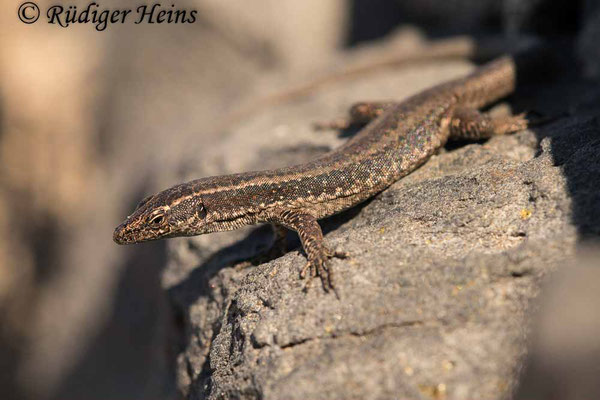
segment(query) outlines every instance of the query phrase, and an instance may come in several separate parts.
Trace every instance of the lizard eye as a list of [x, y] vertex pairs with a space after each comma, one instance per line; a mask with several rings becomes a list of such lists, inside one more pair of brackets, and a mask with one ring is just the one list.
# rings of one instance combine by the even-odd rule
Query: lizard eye
[[160, 227], [163, 223], [165, 219], [164, 215], [162, 214], [160, 214], [155, 216], [149, 220], [148, 224], [153, 227]]

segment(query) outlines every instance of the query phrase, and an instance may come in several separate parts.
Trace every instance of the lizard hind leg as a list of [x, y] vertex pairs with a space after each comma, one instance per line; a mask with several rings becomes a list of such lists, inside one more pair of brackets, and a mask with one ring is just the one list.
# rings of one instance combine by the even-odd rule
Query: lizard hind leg
[[490, 116], [489, 113], [482, 113], [475, 109], [462, 107], [456, 109], [451, 118], [449, 127], [450, 131], [450, 138], [459, 140], [464, 139], [473, 140], [489, 138], [493, 136], [511, 133], [528, 128], [528, 122], [523, 114], [495, 117]]
[[359, 102], [351, 106], [348, 117], [326, 122], [319, 122], [314, 124], [314, 128], [317, 130], [342, 130], [350, 128], [352, 126], [364, 125], [379, 116], [396, 103], [380, 101], [381, 102]]

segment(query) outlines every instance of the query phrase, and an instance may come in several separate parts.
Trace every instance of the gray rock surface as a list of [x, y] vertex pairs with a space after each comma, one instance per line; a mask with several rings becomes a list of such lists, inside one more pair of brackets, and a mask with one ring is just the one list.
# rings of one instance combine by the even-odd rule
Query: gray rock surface
[[[304, 294], [298, 275], [306, 260], [292, 234], [291, 250], [282, 257], [252, 268], [238, 262], [269, 246], [271, 238], [268, 228], [256, 228], [169, 241], [169, 264], [162, 278], [182, 326], [177, 375], [180, 389], [187, 398], [296, 399], [387, 399], [398, 398], [439, 399], [497, 399], [512, 398], [527, 349], [531, 302], [539, 294], [542, 277], [572, 257], [579, 239], [600, 233], [600, 142], [598, 88], [570, 86], [541, 87], [520, 97], [526, 105], [551, 114], [569, 108], [573, 114], [545, 126], [480, 143], [451, 145], [415, 172], [365, 204], [322, 222], [328, 243], [351, 253], [349, 260], [333, 260], [341, 300], [323, 292], [318, 284]], [[471, 67], [464, 62], [450, 61], [389, 70], [331, 85], [308, 96], [256, 112], [226, 131], [222, 142], [205, 146], [201, 166], [189, 177], [274, 167], [305, 161], [344, 142], [335, 133], [313, 132], [311, 122], [339, 116], [355, 100], [401, 99], [423, 88], [467, 72]]]

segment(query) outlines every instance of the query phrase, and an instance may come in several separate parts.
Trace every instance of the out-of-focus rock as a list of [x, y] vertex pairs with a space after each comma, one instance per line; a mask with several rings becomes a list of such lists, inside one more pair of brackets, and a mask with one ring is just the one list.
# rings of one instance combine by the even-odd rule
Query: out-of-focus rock
[[[199, 10], [196, 24], [135, 24], [133, 14], [125, 25], [115, 24], [98, 33], [92, 24], [72, 24], [67, 28], [46, 22], [46, 9], [56, 3], [39, 0], [40, 18], [34, 25], [20, 22], [16, 13], [20, 3], [4, 2], [0, 7], [0, 160], [0, 225], [0, 354], [1, 364], [0, 391], [14, 398], [162, 398], [173, 393], [173, 375], [168, 352], [172, 322], [159, 281], [159, 271], [164, 265], [164, 242], [139, 248], [120, 249], [111, 240], [113, 228], [143, 196], [176, 182], [178, 172], [187, 158], [196, 157], [189, 148], [192, 142], [204, 147], [215, 139], [214, 125], [231, 109], [253, 93], [258, 77], [271, 72], [299, 70], [310, 60], [333, 52], [345, 29], [342, 2], [302, 2], [292, 5], [268, 1], [257, 4], [192, 1], [176, 2], [176, 7]], [[109, 0], [99, 3], [100, 10], [134, 8], [138, 5]], [[313, 35], [320, 37], [318, 43], [309, 43]], [[76, 4], [80, 12], [85, 5]]]
[[563, 268], [550, 276], [539, 299], [539, 309], [532, 323], [531, 350], [524, 376], [518, 392], [517, 399], [538, 400], [552, 398], [558, 398], [568, 400], [600, 399], [600, 385], [598, 381], [600, 374], [600, 314], [597, 309], [600, 304], [600, 292], [598, 288], [600, 281], [600, 252], [596, 242], [584, 246], [578, 253], [578, 257]]
[[583, 72], [586, 76], [597, 80], [600, 79], [600, 46], [597, 45], [600, 40], [600, 1], [594, 0], [588, 0], [583, 3], [582, 20], [581, 29], [577, 39], [578, 49], [577, 55], [583, 68]]

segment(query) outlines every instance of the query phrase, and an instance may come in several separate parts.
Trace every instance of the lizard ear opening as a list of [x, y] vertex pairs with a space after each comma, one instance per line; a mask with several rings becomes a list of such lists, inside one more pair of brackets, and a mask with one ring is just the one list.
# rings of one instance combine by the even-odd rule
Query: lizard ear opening
[[198, 209], [198, 216], [203, 219], [206, 217], [207, 213], [206, 209], [205, 209], [204, 205], [200, 205]]

